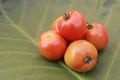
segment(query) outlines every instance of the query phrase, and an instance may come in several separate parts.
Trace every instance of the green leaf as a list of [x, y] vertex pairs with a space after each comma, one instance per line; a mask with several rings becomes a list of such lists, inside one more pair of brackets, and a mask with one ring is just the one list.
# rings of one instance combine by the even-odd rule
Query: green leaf
[[[120, 72], [119, 68], [120, 66], [119, 62], [120, 54], [120, 41], [119, 43], [120, 38], [119, 33], [120, 35], [120, 20], [119, 22], [120, 16], [120, 0], [0, 0], [0, 80], [53, 80], [114, 80], [120, 80], [120, 75], [119, 77]], [[107, 46], [104, 50], [100, 51], [99, 52], [98, 62], [97, 63], [94, 69], [86, 73], [78, 73], [68, 68], [62, 60], [54, 62], [49, 61], [43, 58], [40, 53], [38, 47], [38, 41], [39, 35], [45, 31], [49, 30], [51, 27], [52, 22], [58, 17], [62, 15], [65, 11], [72, 10], [72, 9], [77, 10], [83, 14], [86, 18], [88, 22], [98, 22], [105, 25], [109, 35], [109, 42]]]

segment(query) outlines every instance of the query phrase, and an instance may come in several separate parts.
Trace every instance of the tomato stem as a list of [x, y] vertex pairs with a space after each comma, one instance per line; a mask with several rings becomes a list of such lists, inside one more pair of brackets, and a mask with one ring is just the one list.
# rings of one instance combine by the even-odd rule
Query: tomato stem
[[92, 29], [93, 26], [87, 22], [87, 27], [89, 30]]
[[86, 56], [84, 60], [85, 63], [88, 64], [92, 61], [92, 57], [88, 56]]
[[65, 12], [63, 17], [64, 17], [65, 20], [67, 20], [71, 17], [70, 16], [69, 12]]

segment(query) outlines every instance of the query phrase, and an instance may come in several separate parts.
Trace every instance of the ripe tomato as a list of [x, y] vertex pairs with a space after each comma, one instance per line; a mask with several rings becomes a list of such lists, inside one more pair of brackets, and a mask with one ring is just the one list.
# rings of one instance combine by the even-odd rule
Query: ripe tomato
[[92, 69], [95, 65], [97, 60], [97, 56], [98, 56], [97, 50], [94, 46], [94, 45], [89, 42], [85, 40], [76, 40], [78, 41], [73, 41], [68, 47], [65, 53], [64, 59], [66, 64], [71, 68], [76, 71], [81, 72], [86, 72]]
[[57, 31], [52, 30], [48, 30], [50, 31], [45, 32], [40, 36], [39, 43], [39, 48], [41, 53], [46, 59], [51, 60], [57, 60], [61, 58], [62, 57], [63, 57], [65, 51], [67, 46], [66, 40], [61, 36], [57, 33], [55, 32]]
[[97, 49], [98, 50], [103, 50], [101, 49], [105, 48], [106, 44], [107, 46], [108, 40], [108, 36], [107, 32], [105, 28], [106, 27], [101, 24], [97, 23], [94, 23], [91, 25], [88, 24], [88, 30], [86, 34], [85, 39], [92, 43]]
[[58, 18], [53, 22], [52, 27], [52, 29], [59, 33], [58, 26], [58, 22], [61, 18], [62, 20], [62, 16]]
[[75, 11], [71, 10], [73, 11], [69, 11], [64, 14], [65, 15], [60, 17], [56, 20], [55, 20], [52, 26], [55, 27], [56, 31], [59, 33], [68, 40], [72, 41], [82, 39], [84, 36], [87, 30], [87, 24], [85, 19], [82, 14], [78, 13], [80, 12]]

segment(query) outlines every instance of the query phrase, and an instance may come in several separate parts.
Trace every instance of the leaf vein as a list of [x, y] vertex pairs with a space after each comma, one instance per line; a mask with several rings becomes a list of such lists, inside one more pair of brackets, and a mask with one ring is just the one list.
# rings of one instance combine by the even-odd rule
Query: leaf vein
[[114, 6], [114, 2], [110, 10], [110, 12], [106, 21], [105, 26], [107, 26], [110, 20], [110, 16], [111, 17]]
[[51, 0], [49, 0], [49, 1], [46, 8], [44, 12], [41, 20], [42, 20], [39, 25], [37, 32], [36, 30], [37, 34], [36, 32], [36, 39], [39, 35], [39, 31], [40, 33], [41, 29], [43, 26], [45, 19], [46, 16], [51, 2]]
[[31, 68], [33, 68], [31, 69], [36, 68], [34, 69], [39, 68], [43, 70], [44, 69], [48, 69], [57, 70], [61, 70], [59, 69], [64, 70], [61, 68], [52, 67], [48, 66], [49, 67], [45, 66], [43, 66], [35, 65], [37, 66], [33, 65], [28, 65], [24, 66], [14, 67], [6, 69], [0, 71], [0, 73], [5, 73], [9, 71], [17, 70], [19, 69], [23, 69], [27, 68], [26, 69]]
[[19, 22], [18, 23], [19, 26], [21, 22], [25, 12], [27, 4], [27, 0], [23, 0], [26, 2], [24, 2], [24, 6], [22, 10], [22, 11]]
[[11, 54], [9, 53], [15, 54], [28, 55], [37, 55], [35, 53], [29, 52], [17, 51], [7, 51], [3, 52], [0, 52], [0, 55], [5, 54]]
[[17, 38], [5, 37], [0, 37], [1, 40], [4, 40], [2, 39], [7, 40], [14, 40], [25, 41], [29, 41], [26, 39]]
[[118, 46], [115, 52], [112, 60], [109, 66], [105, 76], [104, 79], [105, 80], [107, 80], [108, 77], [113, 64], [114, 63], [118, 53], [119, 53], [120, 45], [118, 43]]
[[34, 45], [38, 47], [38, 45], [34, 39], [30, 36], [21, 28], [19, 27], [21, 26], [16, 25], [10, 18], [7, 14], [2, 7], [2, 5], [0, 5], [0, 8], [6, 19], [11, 23], [12, 27], [19, 31], [21, 34], [31, 41]]

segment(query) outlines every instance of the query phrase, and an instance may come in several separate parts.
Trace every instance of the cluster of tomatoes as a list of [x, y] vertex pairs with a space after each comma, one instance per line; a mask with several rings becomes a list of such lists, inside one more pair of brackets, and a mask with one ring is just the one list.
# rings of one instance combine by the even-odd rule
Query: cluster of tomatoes
[[86, 19], [85, 18], [82, 14], [77, 11], [73, 10], [67, 12], [62, 16], [61, 16], [58, 18], [53, 22], [51, 30], [47, 31], [42, 34], [41, 35], [39, 39], [39, 48], [42, 55], [47, 59], [53, 61], [58, 60], [64, 57], [64, 60], [67, 66], [74, 70], [78, 72], [86, 72], [91, 70], [95, 65], [97, 61], [98, 54], [98, 50], [102, 50], [107, 45], [108, 41], [108, 36], [107, 32], [105, 28], [102, 24], [96, 23], [91, 24], [87, 23]]

